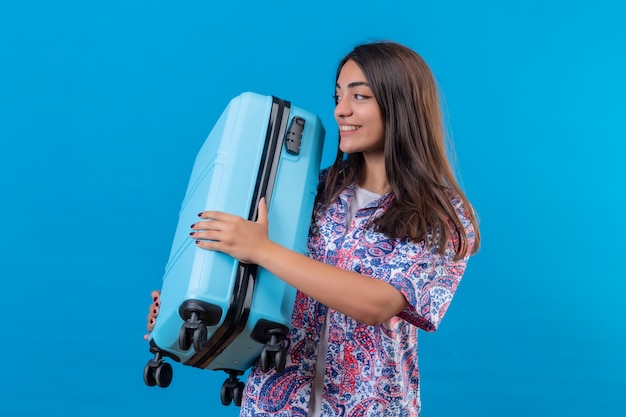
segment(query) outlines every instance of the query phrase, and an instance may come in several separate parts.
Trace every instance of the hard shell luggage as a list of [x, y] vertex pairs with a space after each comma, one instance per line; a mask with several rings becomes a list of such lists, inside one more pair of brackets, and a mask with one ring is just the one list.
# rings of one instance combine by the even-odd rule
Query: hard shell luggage
[[218, 210], [256, 221], [259, 199], [264, 196], [268, 204], [269, 238], [280, 245], [304, 253], [316, 191], [325, 131], [318, 116], [276, 97], [247, 92], [232, 99], [216, 123], [197, 155], [179, 215], [179, 220], [162, 282], [160, 313], [150, 337], [150, 351], [155, 355], [144, 368], [144, 382], [150, 386], [168, 387], [172, 379], [172, 366], [164, 360], [170, 358], [185, 365], [205, 369], [226, 371], [229, 375], [221, 390], [221, 403], [240, 405], [244, 385], [238, 378], [258, 360], [265, 372], [274, 366], [279, 373], [285, 367], [285, 352], [282, 343], [289, 329], [296, 290], [257, 265], [241, 263], [226, 254], [198, 248], [189, 236], [190, 226], [198, 220], [197, 213], [207, 210]]

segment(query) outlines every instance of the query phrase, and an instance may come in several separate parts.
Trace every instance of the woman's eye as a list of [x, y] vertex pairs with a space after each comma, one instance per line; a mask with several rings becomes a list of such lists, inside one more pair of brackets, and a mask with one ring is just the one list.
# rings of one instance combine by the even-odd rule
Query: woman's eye
[[[358, 94], [354, 94], [350, 96], [354, 99], [354, 100], [359, 101], [370, 99], [371, 97], [370, 95]], [[337, 104], [342, 100], [343, 96], [335, 94], [333, 97], [335, 102], [335, 104]]]

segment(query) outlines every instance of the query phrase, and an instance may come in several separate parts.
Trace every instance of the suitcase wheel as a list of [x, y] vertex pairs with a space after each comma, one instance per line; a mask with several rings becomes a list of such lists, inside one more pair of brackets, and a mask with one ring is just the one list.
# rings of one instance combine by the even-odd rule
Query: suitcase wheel
[[270, 339], [264, 346], [259, 359], [262, 372], [268, 372], [273, 366], [279, 374], [285, 370], [287, 356], [285, 347], [280, 343], [285, 336], [278, 334], [272, 334]]
[[201, 352], [205, 349], [208, 339], [208, 332], [206, 326], [197, 316], [195, 312], [189, 317], [181, 327], [179, 334], [179, 346], [182, 351], [187, 351], [193, 346], [196, 352]]
[[168, 363], [163, 361], [159, 353], [157, 354], [154, 359], [148, 362], [144, 369], [144, 381], [147, 386], [154, 386], [156, 385], [162, 388], [165, 388], [169, 386], [172, 380], [173, 374], [172, 366]]
[[221, 391], [221, 401], [224, 406], [230, 405], [234, 401], [235, 406], [241, 406], [243, 396], [243, 392], [245, 387], [244, 382], [240, 381], [237, 376], [241, 372], [231, 372], [229, 378], [223, 383]]

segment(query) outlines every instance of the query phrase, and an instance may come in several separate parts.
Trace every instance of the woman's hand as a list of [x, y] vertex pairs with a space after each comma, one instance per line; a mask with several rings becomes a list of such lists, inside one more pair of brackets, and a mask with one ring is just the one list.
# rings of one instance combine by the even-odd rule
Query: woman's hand
[[268, 234], [268, 227], [267, 206], [263, 197], [259, 202], [258, 211], [258, 218], [256, 222], [250, 221], [234, 215], [215, 211], [206, 211], [198, 215], [202, 220], [192, 225], [190, 237], [196, 240], [197, 246], [205, 249], [223, 252], [245, 263], [258, 263], [263, 249], [269, 241]]
[[152, 300], [152, 304], [150, 305], [149, 312], [147, 316], [147, 328], [148, 334], [144, 334], [144, 339], [147, 340], [149, 339], [149, 334], [153, 329], [156, 323], [156, 319], [158, 315], [160, 308], [160, 291], [155, 290], [151, 292]]

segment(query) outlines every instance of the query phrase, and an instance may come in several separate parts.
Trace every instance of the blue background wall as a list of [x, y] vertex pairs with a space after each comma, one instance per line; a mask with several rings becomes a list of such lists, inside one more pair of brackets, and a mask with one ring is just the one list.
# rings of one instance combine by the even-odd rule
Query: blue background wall
[[306, 6], [284, 1], [40, 1], [0, 2], [0, 271], [1, 369], [0, 414], [9, 416], [184, 415], [236, 415], [236, 407], [222, 408], [218, 393], [224, 374], [175, 366], [175, 379], [168, 389], [147, 388], [142, 381], [143, 367], [150, 357], [143, 337], [150, 290], [159, 286], [183, 193], [196, 152], [228, 100], [246, 89], [283, 97], [320, 114], [330, 133], [326, 162], [334, 152], [333, 88], [335, 64], [358, 42], [392, 38], [420, 52], [433, 68], [445, 97], [463, 185], [481, 217], [483, 247], [470, 264], [457, 296], [439, 331], [421, 337], [424, 416], [619, 416], [626, 405], [626, 327], [622, 301], [626, 288], [624, 269], [626, 124], [626, 10], [620, 1], [401, 1], [315, 1]]

